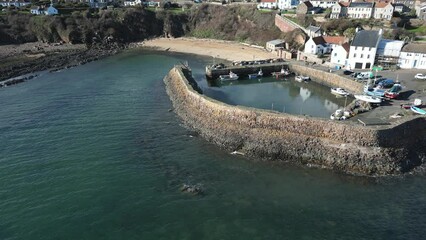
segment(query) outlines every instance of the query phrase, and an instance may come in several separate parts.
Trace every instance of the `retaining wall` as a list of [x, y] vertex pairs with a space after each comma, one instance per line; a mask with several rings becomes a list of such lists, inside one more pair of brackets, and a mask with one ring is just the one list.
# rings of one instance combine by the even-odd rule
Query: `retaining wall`
[[[426, 159], [426, 140], [422, 135], [426, 134], [425, 118], [414, 118], [392, 127], [380, 129], [369, 128], [354, 124], [329, 121], [321, 119], [280, 113], [276, 112], [245, 107], [228, 105], [205, 96], [195, 91], [189, 83], [195, 83], [191, 76], [189, 71], [179, 66], [172, 69], [164, 79], [167, 91], [173, 103], [174, 110], [183, 120], [187, 126], [196, 130], [207, 140], [231, 151], [236, 150], [243, 152], [247, 155], [264, 159], [288, 161], [298, 164], [306, 164], [330, 168], [349, 173], [368, 175], [378, 175], [395, 174], [409, 171]], [[414, 136], [401, 142], [400, 137]]]

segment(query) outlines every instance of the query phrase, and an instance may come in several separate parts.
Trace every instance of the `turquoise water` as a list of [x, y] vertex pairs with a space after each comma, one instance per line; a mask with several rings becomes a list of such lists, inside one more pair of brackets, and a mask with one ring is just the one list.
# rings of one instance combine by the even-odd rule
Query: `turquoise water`
[[[183, 127], [173, 112], [169, 112], [171, 105], [161, 79], [173, 65], [183, 60], [189, 61], [197, 78], [201, 81], [203, 65], [208, 59], [185, 55], [164, 55], [153, 52], [130, 52], [57, 73], [46, 73], [33, 80], [0, 90], [0, 225], [0, 239], [423, 239], [426, 233], [426, 181], [424, 176], [410, 176], [399, 178], [372, 179], [348, 176], [324, 170], [252, 161], [224, 152]], [[183, 183], [200, 184], [206, 193], [202, 196], [193, 196], [178, 191]]]

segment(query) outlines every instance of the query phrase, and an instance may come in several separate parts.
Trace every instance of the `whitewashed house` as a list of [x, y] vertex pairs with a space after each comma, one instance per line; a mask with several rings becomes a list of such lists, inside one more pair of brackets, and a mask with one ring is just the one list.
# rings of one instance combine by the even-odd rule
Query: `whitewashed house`
[[33, 6], [32, 8], [31, 6], [30, 12], [31, 14], [36, 15], [44, 15], [44, 8], [43, 8], [39, 6]]
[[339, 2], [332, 7], [332, 11], [330, 17], [332, 19], [338, 19], [342, 17], [346, 17], [348, 13], [348, 10], [349, 2]]
[[314, 8], [315, 7], [319, 7], [324, 9], [329, 8], [330, 8], [338, 3], [338, 1], [336, 0], [310, 0], [310, 1]]
[[331, 52], [331, 47], [327, 44], [322, 36], [318, 36], [320, 37], [311, 37], [305, 44], [304, 53], [318, 55], [326, 54]]
[[334, 47], [331, 53], [331, 59], [330, 61], [333, 65], [342, 67], [346, 67], [348, 62], [348, 58], [350, 50], [350, 47], [349, 43], [344, 43], [344, 44]]
[[260, 0], [260, 1], [257, 6], [258, 9], [276, 9], [278, 7], [277, 0]]
[[409, 43], [403, 47], [399, 58], [398, 65], [400, 68], [407, 69], [426, 69], [426, 44], [414, 43]]
[[58, 10], [51, 5], [47, 8], [42, 7], [38, 6], [35, 6], [30, 9], [30, 13], [34, 15], [56, 15], [58, 14]]
[[277, 39], [276, 40], [268, 41], [266, 44], [266, 50], [271, 51], [276, 51], [276, 50], [284, 47], [285, 42], [283, 40]]
[[370, 3], [371, 2], [351, 2], [348, 7], [348, 18], [359, 19], [366, 19], [371, 18], [373, 14], [373, 10], [374, 2]]
[[312, 37], [316, 37], [324, 35], [323, 34], [323, 33], [320, 27], [312, 26], [312, 25], [308, 27], [307, 26], [306, 31], [307, 35], [312, 38]]
[[298, 4], [299, 6], [299, 0], [277, 0], [277, 5], [278, 9], [283, 10], [288, 9], [292, 9], [297, 7]]
[[343, 44], [343, 43], [347, 42], [347, 39], [343, 36], [323, 36], [324, 41], [329, 45], [332, 49]]
[[379, 2], [375, 4], [374, 8], [374, 12], [373, 17], [376, 19], [382, 19], [391, 20], [394, 11], [394, 7], [391, 3], [383, 2]]
[[140, 0], [127, 0], [123, 2], [124, 6], [127, 7], [136, 6], [140, 6], [142, 5], [142, 1]]
[[30, 1], [18, 0], [2, 0], [4, 1], [0, 1], [0, 5], [3, 7], [9, 7], [14, 6], [18, 8], [26, 6], [31, 4], [31, 2]]
[[358, 31], [357, 27], [357, 31], [353, 40], [350, 47], [350, 51], [348, 61], [348, 69], [370, 69], [374, 66], [375, 58], [377, 50], [378, 45], [382, 37], [382, 30], [377, 31], [369, 30], [364, 30]]

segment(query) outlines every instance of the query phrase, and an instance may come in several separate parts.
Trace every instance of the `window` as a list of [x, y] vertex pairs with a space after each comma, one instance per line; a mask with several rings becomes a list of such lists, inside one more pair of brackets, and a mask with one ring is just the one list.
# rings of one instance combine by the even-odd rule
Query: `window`
[[363, 58], [363, 54], [361, 54], [360, 58]]
[[353, 57], [355, 58], [356, 57], [356, 53], [354, 53]]
[[334, 56], [337, 56], [337, 53], [334, 53]]
[[363, 46], [361, 50], [364, 51], [364, 47]]
[[355, 50], [358, 50], [358, 47], [355, 47]]
[[367, 56], [367, 59], [371, 58], [370, 57], [369, 53]]

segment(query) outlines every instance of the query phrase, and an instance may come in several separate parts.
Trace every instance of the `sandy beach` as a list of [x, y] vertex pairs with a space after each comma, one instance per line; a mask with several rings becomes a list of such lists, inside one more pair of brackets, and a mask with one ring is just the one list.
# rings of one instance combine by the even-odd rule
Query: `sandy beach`
[[275, 55], [263, 49], [244, 45], [243, 44], [229, 41], [225, 41], [205, 39], [179, 38], [172, 39], [168, 38], [157, 38], [143, 42], [143, 46], [157, 48], [155, 49], [165, 50], [173, 52], [187, 53], [201, 55], [210, 56], [216, 58], [232, 61], [237, 61], [259, 59], [267, 59], [276, 57]]

